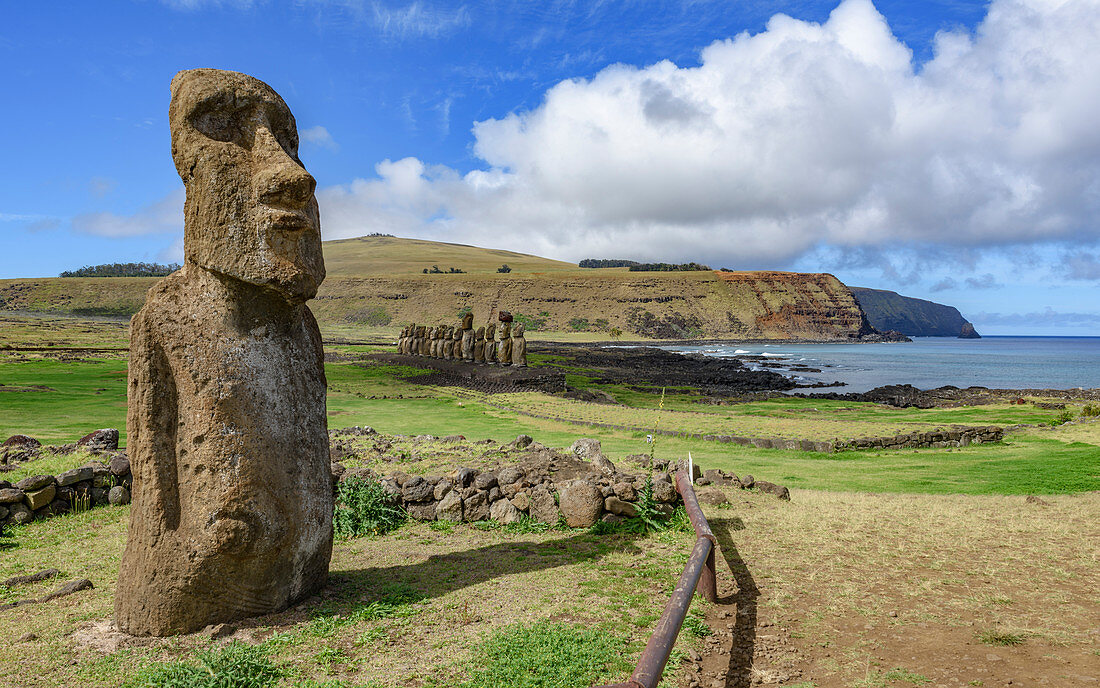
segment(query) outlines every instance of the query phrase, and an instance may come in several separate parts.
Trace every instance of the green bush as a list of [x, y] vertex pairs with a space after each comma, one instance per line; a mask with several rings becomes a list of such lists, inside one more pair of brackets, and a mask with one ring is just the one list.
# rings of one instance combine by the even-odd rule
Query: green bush
[[1100, 416], [1100, 405], [1088, 404], [1083, 407], [1082, 413], [1082, 417], [1095, 417]]
[[250, 646], [236, 641], [223, 647], [196, 653], [198, 665], [181, 661], [150, 664], [140, 670], [136, 676], [123, 685], [128, 688], [272, 688], [284, 674], [283, 670], [273, 664], [268, 656], [268, 650], [264, 645]]
[[1051, 426], [1058, 426], [1069, 422], [1074, 419], [1074, 414], [1069, 410], [1068, 409], [1061, 411], [1056, 418], [1051, 421]]
[[541, 312], [539, 317], [529, 316], [517, 313], [513, 317], [514, 321], [517, 322], [522, 323], [527, 331], [538, 331], [543, 329], [546, 324], [546, 314], [542, 313]]
[[395, 529], [405, 522], [407, 515], [401, 507], [390, 503], [381, 483], [376, 480], [354, 476], [340, 483], [337, 492], [333, 523], [335, 536], [344, 538], [368, 535], [380, 535]]
[[588, 331], [590, 324], [587, 318], [572, 318], [569, 322], [569, 327], [575, 331]]

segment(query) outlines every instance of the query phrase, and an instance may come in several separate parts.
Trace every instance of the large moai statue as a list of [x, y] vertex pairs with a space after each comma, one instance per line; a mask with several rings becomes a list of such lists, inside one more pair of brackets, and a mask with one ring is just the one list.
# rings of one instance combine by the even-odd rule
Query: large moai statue
[[504, 366], [508, 366], [512, 364], [511, 357], [512, 353], [511, 322], [503, 322], [501, 326], [500, 341], [498, 345], [497, 357], [500, 365]]
[[413, 328], [412, 335], [409, 342], [409, 354], [415, 356], [419, 355], [420, 338], [421, 328], [420, 326], [414, 326]]
[[461, 339], [461, 359], [467, 362], [473, 362], [474, 358], [474, 345], [475, 339], [473, 327], [473, 317], [472, 313], [467, 313], [463, 318], [462, 322]]
[[524, 324], [521, 322], [516, 324], [512, 332], [511, 362], [513, 366], [520, 367], [527, 367], [527, 347], [526, 340], [524, 336]]
[[488, 364], [497, 364], [497, 344], [495, 339], [496, 333], [496, 324], [490, 321], [485, 328], [485, 362]]
[[160, 636], [197, 630], [207, 625], [281, 610], [316, 592], [326, 581], [332, 546], [333, 499], [326, 420], [326, 388], [321, 337], [306, 301], [314, 296], [325, 275], [315, 183], [299, 161], [295, 119], [280, 96], [266, 84], [245, 74], [209, 69], [182, 71], [172, 80], [169, 114], [173, 160], [186, 188], [183, 268], [155, 285], [131, 323], [128, 387], [128, 454], [134, 476], [127, 545], [120, 564], [114, 614], [120, 629], [130, 634]]
[[485, 327], [480, 327], [475, 331], [474, 356], [474, 362], [478, 364], [485, 364]]
[[421, 331], [420, 342], [418, 347], [419, 355], [424, 356], [430, 356], [430, 337], [431, 331], [428, 326], [422, 326]]

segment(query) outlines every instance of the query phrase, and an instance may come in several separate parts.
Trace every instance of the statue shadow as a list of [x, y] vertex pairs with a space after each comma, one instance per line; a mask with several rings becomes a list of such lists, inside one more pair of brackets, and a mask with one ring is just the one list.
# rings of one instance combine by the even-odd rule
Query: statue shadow
[[720, 546], [720, 551], [734, 578], [738, 590], [732, 595], [719, 599], [719, 604], [736, 604], [736, 615], [729, 664], [726, 674], [725, 688], [749, 688], [752, 684], [752, 666], [756, 640], [757, 616], [757, 600], [760, 593], [751, 571], [742, 558], [732, 537], [732, 532], [745, 529], [744, 523], [739, 517], [715, 519], [709, 523]]
[[[328, 583], [321, 592], [321, 602], [308, 611], [310, 616], [351, 613], [376, 601], [410, 596], [414, 599], [433, 599], [504, 576], [549, 570], [580, 563], [597, 561], [612, 553], [642, 554], [633, 541], [644, 536], [630, 533], [597, 534], [582, 532], [550, 540], [516, 539], [461, 551], [433, 554], [426, 559], [399, 565], [330, 571]], [[552, 593], [554, 588], [553, 579], [546, 576], [545, 592]], [[416, 545], [411, 542], [407, 546], [412, 548]], [[385, 546], [393, 547], [392, 541]]]

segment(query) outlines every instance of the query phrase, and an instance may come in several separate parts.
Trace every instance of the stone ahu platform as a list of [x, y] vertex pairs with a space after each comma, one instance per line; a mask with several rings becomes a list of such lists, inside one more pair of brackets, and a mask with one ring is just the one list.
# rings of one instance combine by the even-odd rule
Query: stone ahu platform
[[537, 390], [554, 393], [564, 392], [566, 388], [564, 372], [555, 368], [537, 367], [519, 367], [472, 363], [461, 360], [450, 360], [390, 353], [369, 354], [368, 359], [398, 365], [404, 365], [434, 371], [429, 375], [416, 378], [415, 382], [436, 385], [457, 385], [489, 393], [515, 392]]

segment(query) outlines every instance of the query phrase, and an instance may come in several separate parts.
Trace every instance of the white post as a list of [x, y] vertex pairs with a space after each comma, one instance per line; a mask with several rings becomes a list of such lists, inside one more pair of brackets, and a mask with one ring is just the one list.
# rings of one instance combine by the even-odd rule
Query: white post
[[694, 475], [693, 466], [693, 460], [690, 451], [688, 453], [689, 459], [688, 466], [689, 480], [693, 486], [694, 480], [693, 473]]

